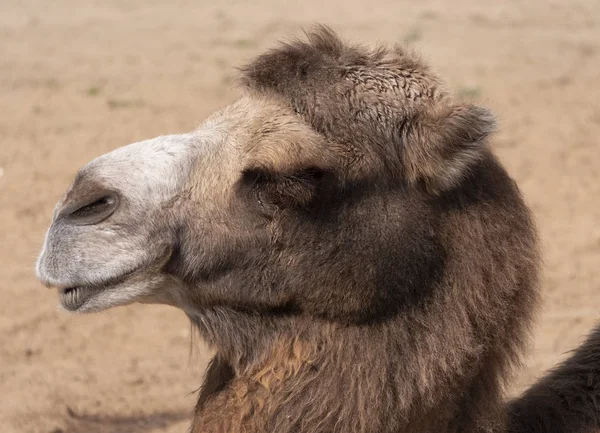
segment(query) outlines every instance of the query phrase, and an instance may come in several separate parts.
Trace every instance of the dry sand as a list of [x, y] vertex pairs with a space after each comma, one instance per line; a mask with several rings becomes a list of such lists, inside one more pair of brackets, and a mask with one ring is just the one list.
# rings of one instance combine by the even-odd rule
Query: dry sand
[[513, 391], [523, 388], [577, 345], [597, 320], [600, 307], [600, 89], [600, 3], [589, 1], [467, 1], [375, 2], [306, 0], [297, 4], [272, 1], [237, 2], [209, 5], [191, 1], [58, 0], [53, 2], [4, 0], [0, 3], [0, 411], [0, 432], [185, 432], [209, 351], [199, 344], [190, 358], [190, 327], [182, 312], [162, 306], [131, 306], [92, 316], [71, 316], [57, 310], [56, 294], [35, 283], [33, 264], [54, 204], [83, 163], [116, 147], [145, 138], [193, 129], [207, 114], [235, 98], [234, 68], [276, 41], [316, 21], [328, 23], [352, 40], [410, 42], [445, 76], [455, 91], [491, 106], [499, 116], [501, 129], [494, 139], [495, 150], [518, 181], [538, 221], [544, 248], [543, 304], [535, 330], [533, 347]]

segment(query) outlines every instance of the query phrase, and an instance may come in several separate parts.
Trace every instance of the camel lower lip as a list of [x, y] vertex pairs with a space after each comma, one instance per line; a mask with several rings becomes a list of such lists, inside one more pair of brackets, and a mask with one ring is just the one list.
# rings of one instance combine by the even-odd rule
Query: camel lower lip
[[136, 273], [140, 268], [136, 268], [117, 277], [110, 278], [96, 285], [67, 287], [59, 289], [60, 303], [67, 311], [76, 311], [83, 307], [87, 302], [95, 296], [107, 290], [111, 290], [120, 285], [132, 275]]
[[84, 286], [80, 286], [78, 287], [74, 287], [68, 288], [62, 291], [60, 295], [60, 301], [62, 306], [66, 309], [70, 311], [75, 311], [82, 307], [84, 304], [96, 294], [100, 292], [103, 289], [98, 287]]

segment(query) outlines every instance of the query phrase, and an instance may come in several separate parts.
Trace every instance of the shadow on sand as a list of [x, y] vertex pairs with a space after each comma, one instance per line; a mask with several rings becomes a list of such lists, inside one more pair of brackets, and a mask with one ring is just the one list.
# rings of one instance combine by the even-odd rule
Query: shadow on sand
[[156, 429], [163, 429], [175, 423], [187, 420], [191, 423], [192, 415], [190, 411], [168, 412], [161, 412], [153, 414], [143, 415], [145, 414], [127, 416], [109, 415], [100, 415], [80, 414], [67, 407], [68, 418], [66, 421], [64, 429], [57, 429], [56, 433], [135, 433], [150, 432]]

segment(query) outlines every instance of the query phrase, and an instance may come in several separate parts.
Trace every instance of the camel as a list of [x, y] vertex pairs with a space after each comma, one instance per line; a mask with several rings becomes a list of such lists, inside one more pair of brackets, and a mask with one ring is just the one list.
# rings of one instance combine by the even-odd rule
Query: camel
[[212, 114], [196, 131], [159, 137], [119, 148], [84, 165], [57, 205], [36, 268], [39, 281], [58, 290], [61, 304], [68, 311], [87, 313], [136, 302], [168, 304], [182, 309], [216, 353], [205, 374], [191, 428], [192, 433], [364, 433], [585, 432], [600, 428], [600, 329], [567, 361], [514, 401], [505, 400], [504, 389], [522, 355], [539, 297], [539, 253], [535, 226], [518, 188], [490, 149], [489, 138], [496, 126], [493, 114], [485, 107], [455, 100], [440, 78], [415, 54], [404, 47], [366, 47], [345, 43], [331, 30], [322, 26], [300, 39], [261, 54], [241, 70], [242, 95], [236, 102]]

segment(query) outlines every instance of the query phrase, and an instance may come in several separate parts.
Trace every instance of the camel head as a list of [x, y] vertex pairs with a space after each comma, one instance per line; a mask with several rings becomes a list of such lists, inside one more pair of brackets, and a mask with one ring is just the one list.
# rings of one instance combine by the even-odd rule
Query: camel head
[[38, 278], [46, 285], [58, 289], [62, 306], [70, 311], [91, 312], [133, 302], [164, 303], [178, 306], [193, 315], [204, 309], [224, 307], [242, 311], [292, 312], [329, 319], [355, 322], [390, 316], [433, 292], [445, 273], [448, 246], [444, 244], [441, 215], [449, 210], [450, 199], [479, 176], [480, 194], [492, 201], [504, 194], [493, 182], [506, 183], [507, 176], [494, 161], [485, 143], [494, 126], [494, 118], [484, 107], [453, 101], [438, 78], [414, 55], [399, 48], [384, 50], [345, 45], [327, 29], [310, 35], [308, 42], [289, 45], [258, 57], [242, 72], [243, 95], [238, 101], [212, 115], [197, 130], [185, 134], [160, 137], [124, 146], [97, 158], [81, 169], [56, 207], [37, 265]]
[[[91, 312], [137, 301], [166, 303], [184, 306], [191, 302], [188, 284], [201, 282], [207, 286], [216, 286], [238, 272], [236, 283], [242, 291], [243, 279], [259, 276], [246, 276], [238, 269], [254, 256], [267, 250], [272, 239], [272, 215], [280, 205], [308, 205], [321, 173], [319, 164], [325, 164], [325, 141], [287, 107], [271, 98], [246, 96], [207, 119], [200, 128], [192, 133], [159, 137], [121, 147], [92, 161], [79, 170], [73, 182], [57, 205], [37, 265], [37, 275], [46, 286], [58, 288], [61, 306], [70, 311]], [[282, 175], [301, 175], [284, 191], [274, 191], [279, 184], [271, 177], [278, 169]], [[222, 301], [216, 289], [200, 295], [208, 305]], [[258, 186], [264, 184], [265, 190], [257, 191]]]

